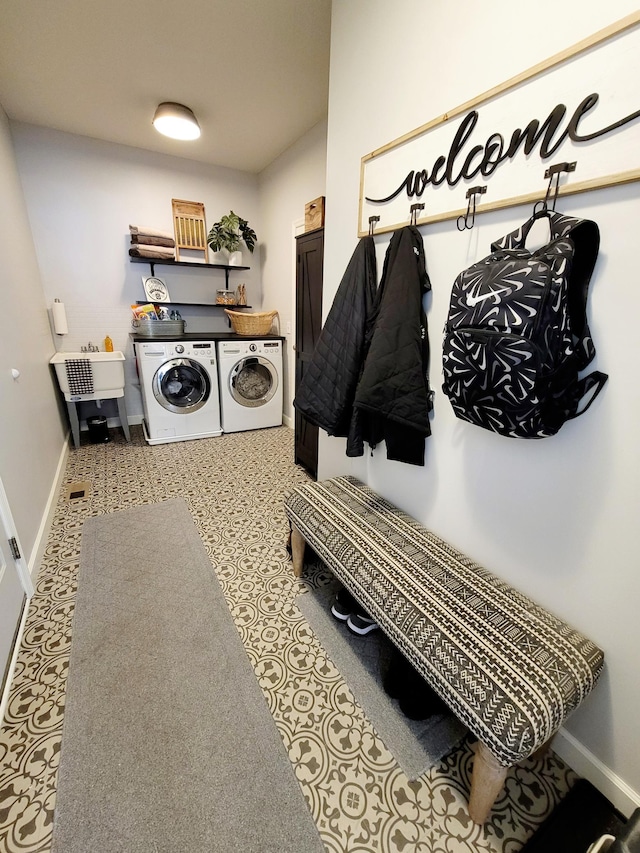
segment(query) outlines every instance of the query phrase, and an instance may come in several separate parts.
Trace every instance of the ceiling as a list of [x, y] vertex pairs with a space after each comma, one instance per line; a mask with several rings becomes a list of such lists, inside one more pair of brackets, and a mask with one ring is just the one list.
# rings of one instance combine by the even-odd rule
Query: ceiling
[[[249, 172], [259, 172], [302, 135], [327, 115], [331, 0], [111, 0], [2, 0], [0, 35], [0, 103], [10, 119]], [[203, 131], [198, 141], [180, 142], [162, 137], [150, 124], [158, 102], [176, 101], [192, 108]]]

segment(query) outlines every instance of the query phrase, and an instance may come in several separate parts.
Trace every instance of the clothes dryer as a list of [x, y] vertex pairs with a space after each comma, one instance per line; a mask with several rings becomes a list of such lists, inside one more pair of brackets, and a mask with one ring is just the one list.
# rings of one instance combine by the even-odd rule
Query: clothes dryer
[[214, 341], [182, 341], [135, 342], [135, 349], [142, 392], [145, 418], [143, 424], [145, 438], [149, 444], [156, 444], [218, 436], [222, 434], [221, 425], [216, 351]]
[[282, 353], [282, 342], [278, 340], [232, 340], [218, 342], [218, 359], [222, 428], [223, 432], [232, 432], [250, 430], [281, 425], [283, 412]]

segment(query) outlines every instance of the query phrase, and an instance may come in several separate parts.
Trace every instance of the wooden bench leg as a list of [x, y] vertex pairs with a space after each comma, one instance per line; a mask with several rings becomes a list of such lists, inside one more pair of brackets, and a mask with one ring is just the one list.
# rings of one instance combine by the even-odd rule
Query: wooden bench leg
[[301, 533], [291, 524], [291, 544], [293, 567], [294, 577], [301, 577], [303, 573], [304, 563], [304, 558], [306, 542]]
[[478, 742], [473, 765], [471, 791], [469, 803], [469, 815], [476, 824], [484, 824], [488, 818], [494, 802], [503, 788], [509, 768], [501, 765], [484, 744]]

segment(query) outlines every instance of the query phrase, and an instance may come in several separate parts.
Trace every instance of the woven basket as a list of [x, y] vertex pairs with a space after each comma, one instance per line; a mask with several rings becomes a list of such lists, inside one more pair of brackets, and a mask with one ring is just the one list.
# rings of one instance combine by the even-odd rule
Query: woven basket
[[237, 312], [226, 309], [224, 309], [230, 320], [233, 328], [237, 334], [248, 336], [264, 335], [268, 334], [271, 329], [274, 317], [279, 313], [275, 310], [270, 312], [254, 313]]

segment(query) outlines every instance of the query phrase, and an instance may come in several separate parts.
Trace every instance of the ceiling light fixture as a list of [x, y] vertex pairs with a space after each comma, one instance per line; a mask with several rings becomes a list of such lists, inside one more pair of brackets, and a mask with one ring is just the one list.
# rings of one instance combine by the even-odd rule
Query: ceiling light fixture
[[166, 136], [181, 140], [193, 140], [199, 138], [201, 133], [198, 122], [193, 112], [187, 106], [172, 102], [162, 102], [157, 108], [152, 123], [156, 130]]

